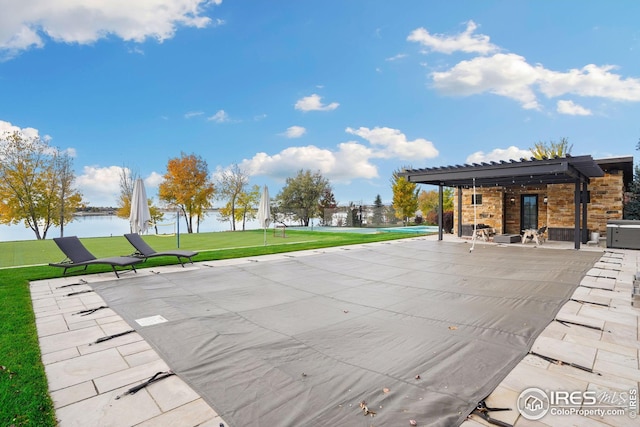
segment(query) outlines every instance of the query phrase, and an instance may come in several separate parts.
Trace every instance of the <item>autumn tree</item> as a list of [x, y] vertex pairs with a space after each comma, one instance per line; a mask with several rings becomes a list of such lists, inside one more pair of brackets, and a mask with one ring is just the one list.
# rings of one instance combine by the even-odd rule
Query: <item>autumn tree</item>
[[46, 238], [47, 233], [51, 226], [60, 226], [62, 231], [64, 225], [73, 219], [73, 213], [82, 203], [82, 195], [73, 188], [75, 177], [72, 167], [72, 161], [68, 154], [50, 146], [38, 137], [28, 137], [17, 131], [0, 137], [0, 210], [0, 224], [15, 224], [22, 223], [33, 231], [38, 240]]
[[131, 204], [135, 183], [139, 176], [139, 174], [126, 167], [121, 167], [119, 175], [119, 181], [120, 193], [118, 199], [118, 208], [116, 211], [116, 216], [120, 218], [127, 219], [130, 217]]
[[163, 201], [178, 208], [180, 212], [184, 215], [188, 233], [193, 233], [193, 220], [196, 219], [198, 227], [201, 220], [204, 216], [206, 210], [212, 206], [212, 200], [215, 193], [215, 188], [210, 178], [207, 163], [198, 155], [181, 153], [181, 157], [169, 159], [167, 166], [167, 170], [159, 187], [159, 198]]
[[[439, 192], [435, 190], [426, 191], [422, 190], [418, 196], [418, 207], [427, 221], [433, 223], [437, 223], [437, 216], [439, 209]], [[453, 211], [453, 189], [449, 187], [445, 187], [443, 190], [443, 212]]]
[[[122, 167], [120, 170], [119, 180], [120, 192], [118, 199], [118, 208], [116, 211], [116, 216], [127, 220], [130, 218], [131, 208], [131, 204], [136, 180], [140, 178], [139, 174], [126, 167]], [[153, 203], [153, 198], [147, 199], [152, 223], [156, 234], [158, 234], [157, 223], [163, 220], [164, 214], [160, 208]]]
[[242, 224], [242, 230], [245, 231], [246, 222], [257, 218], [258, 207], [261, 195], [261, 189], [259, 185], [253, 185], [250, 191], [244, 191], [238, 195], [237, 202], [236, 216]]
[[82, 197], [80, 193], [74, 189], [75, 176], [72, 159], [67, 152], [63, 152], [55, 151], [53, 157], [53, 176], [51, 177], [54, 183], [53, 188], [58, 194], [52, 194], [52, 200], [53, 206], [57, 209], [59, 217], [56, 223], [60, 228], [60, 237], [64, 237], [64, 226], [73, 220], [73, 215], [82, 203]]
[[570, 154], [573, 146], [572, 143], [570, 146], [568, 138], [563, 137], [557, 142], [553, 141], [545, 142], [541, 141], [534, 144], [533, 148], [530, 148], [532, 155], [535, 159], [540, 159], [560, 157], [565, 157]]
[[221, 172], [218, 181], [218, 198], [228, 201], [227, 202], [225, 207], [229, 210], [227, 217], [231, 222], [231, 228], [234, 232], [236, 228], [235, 222], [237, 217], [236, 212], [238, 199], [242, 193], [244, 193], [249, 181], [249, 174], [241, 168], [236, 163], [227, 169]]
[[310, 218], [318, 216], [318, 204], [320, 199], [330, 185], [329, 181], [321, 175], [319, 171], [313, 173], [309, 170], [300, 170], [296, 176], [287, 178], [285, 185], [276, 198], [280, 207], [279, 211], [292, 215], [300, 221], [302, 225], [308, 226]]
[[409, 168], [402, 168], [393, 172], [391, 180], [391, 184], [393, 193], [393, 206], [395, 210], [395, 216], [403, 221], [403, 224], [407, 225], [409, 221], [409, 217], [414, 215], [418, 208], [418, 191], [417, 184], [408, 181], [406, 177], [399, 175], [405, 170]]

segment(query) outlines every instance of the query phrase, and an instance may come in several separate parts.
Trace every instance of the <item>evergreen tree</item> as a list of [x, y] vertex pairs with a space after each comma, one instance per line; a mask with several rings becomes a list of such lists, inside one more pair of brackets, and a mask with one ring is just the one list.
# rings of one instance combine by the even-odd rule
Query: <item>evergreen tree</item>
[[640, 166], [636, 165], [634, 168], [634, 178], [628, 190], [629, 198], [627, 202], [624, 207], [624, 218], [632, 220], [640, 220]]
[[383, 208], [383, 204], [381, 198], [382, 197], [378, 194], [374, 202], [374, 208], [373, 217], [372, 219], [373, 225], [379, 225], [383, 223], [384, 221]]

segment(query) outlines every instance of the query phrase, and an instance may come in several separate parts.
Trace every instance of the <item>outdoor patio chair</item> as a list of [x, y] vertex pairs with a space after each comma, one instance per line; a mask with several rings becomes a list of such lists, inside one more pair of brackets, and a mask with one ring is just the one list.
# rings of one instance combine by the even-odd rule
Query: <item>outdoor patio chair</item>
[[167, 251], [157, 252], [146, 243], [139, 234], [135, 233], [123, 235], [136, 250], [131, 256], [145, 260], [148, 258], [163, 256], [176, 256], [183, 267], [184, 267], [184, 263], [183, 258], [188, 260], [193, 264], [192, 257], [198, 255], [198, 252], [185, 250], [176, 249]]
[[104, 258], [96, 258], [82, 243], [76, 236], [53, 238], [54, 241], [67, 258], [59, 263], [49, 263], [50, 266], [59, 267], [63, 268], [63, 275], [66, 275], [68, 269], [79, 267], [83, 267], [85, 271], [89, 265], [100, 264], [112, 266], [111, 267], [117, 278], [119, 278], [117, 267], [123, 268], [130, 267], [130, 271], [136, 272], [135, 265], [143, 261], [139, 258], [127, 256], [123, 256]]

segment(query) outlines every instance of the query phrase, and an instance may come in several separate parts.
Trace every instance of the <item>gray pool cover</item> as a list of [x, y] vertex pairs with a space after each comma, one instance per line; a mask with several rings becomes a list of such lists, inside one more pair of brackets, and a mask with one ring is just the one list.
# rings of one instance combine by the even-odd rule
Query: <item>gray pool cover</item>
[[[487, 396], [529, 350], [535, 338], [545, 328], [598, 258], [598, 253], [480, 245], [470, 254], [468, 244], [413, 240], [292, 254], [275, 259], [258, 257], [231, 265], [216, 265], [178, 272], [125, 278], [93, 285], [108, 303], [155, 348], [172, 369], [198, 392], [232, 426], [371, 426], [408, 425], [408, 419], [417, 419], [421, 425], [440, 426], [460, 425], [478, 402]], [[169, 322], [143, 327], [134, 320], [158, 315]], [[364, 400], [376, 416], [365, 416], [358, 403]]]

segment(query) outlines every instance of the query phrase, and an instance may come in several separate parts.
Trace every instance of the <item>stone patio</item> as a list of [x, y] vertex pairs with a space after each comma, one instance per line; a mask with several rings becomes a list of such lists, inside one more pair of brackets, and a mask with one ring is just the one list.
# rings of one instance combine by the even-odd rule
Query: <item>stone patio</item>
[[[60, 426], [189, 426], [216, 427], [228, 424], [176, 375], [151, 384], [134, 394], [124, 395], [127, 390], [169, 369], [153, 349], [134, 331], [97, 344], [99, 338], [129, 331], [135, 326], [127, 324], [109, 308], [103, 308], [91, 313], [78, 312], [103, 306], [104, 302], [80, 276], [75, 276], [31, 282], [31, 291], [43, 361]], [[487, 406], [511, 408], [511, 411], [489, 412], [490, 417], [515, 426], [636, 426], [639, 422], [628, 415], [584, 416], [578, 415], [547, 415], [539, 421], [527, 420], [517, 409], [519, 395], [525, 389], [536, 387], [545, 390], [594, 391], [599, 395], [619, 396], [622, 392], [637, 391], [640, 380], [640, 341], [639, 332], [640, 310], [630, 306], [634, 275], [639, 269], [640, 253], [633, 250], [585, 248], [602, 252], [602, 258], [589, 272], [568, 302], [534, 343], [531, 354], [523, 359], [486, 400]], [[140, 269], [138, 275], [184, 270], [179, 265], [154, 269]], [[552, 243], [539, 246], [527, 245], [532, 250], [572, 250], [566, 245]], [[473, 414], [462, 426], [469, 427], [492, 424]], [[112, 272], [90, 276], [92, 282], [114, 279]], [[201, 264], [196, 264], [185, 269], [206, 268]], [[429, 425], [429, 420], [417, 420], [419, 425]], [[243, 262], [236, 260], [226, 260], [219, 263]], [[445, 236], [447, 240], [457, 240], [450, 236]], [[217, 262], [207, 261], [209, 267]]]

